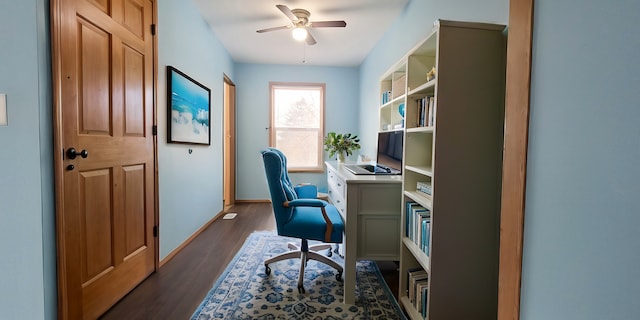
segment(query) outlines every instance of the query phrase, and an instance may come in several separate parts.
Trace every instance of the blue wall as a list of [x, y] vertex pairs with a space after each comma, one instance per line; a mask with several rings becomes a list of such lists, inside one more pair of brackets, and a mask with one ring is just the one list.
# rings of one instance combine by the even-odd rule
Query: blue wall
[[532, 88], [525, 221], [521, 320], [551, 319], [581, 320], [612, 319], [638, 319], [640, 315], [640, 201], [640, 170], [638, 166], [640, 155], [640, 66], [636, 60], [640, 51], [639, 2], [634, 0], [604, 2], [592, 0], [582, 1], [538, 0], [535, 7], [532, 73]]
[[[159, 32], [158, 47], [158, 137], [160, 220], [160, 258], [164, 258], [181, 244], [203, 225], [221, 212], [223, 205], [222, 111], [223, 101], [223, 74], [227, 74], [235, 83], [233, 66], [233, 62], [225, 49], [213, 34], [204, 20], [191, 1], [173, 0], [158, 1], [158, 28]], [[168, 144], [166, 134], [167, 123], [166, 104], [166, 65], [172, 65], [204, 85], [211, 89], [211, 146], [175, 144]]]
[[[354, 67], [324, 67], [284, 65], [236, 64], [236, 77], [235, 82], [237, 90], [237, 199], [242, 200], [269, 199], [269, 194], [264, 173], [264, 168], [258, 152], [269, 145], [269, 89], [269, 82], [304, 82], [325, 83], [325, 131], [352, 132], [358, 134], [358, 98], [357, 93], [359, 85], [358, 74], [358, 69]], [[313, 183], [326, 190], [326, 175], [310, 173], [306, 174], [299, 173], [290, 175], [293, 183], [300, 183], [304, 182]]]
[[7, 93], [8, 125], [0, 128], [0, 220], [0, 319], [41, 319], [55, 317], [56, 294], [55, 279], [55, 255], [52, 152], [51, 91], [47, 35], [48, 29], [48, 7], [43, 0], [0, 1], [0, 93]]

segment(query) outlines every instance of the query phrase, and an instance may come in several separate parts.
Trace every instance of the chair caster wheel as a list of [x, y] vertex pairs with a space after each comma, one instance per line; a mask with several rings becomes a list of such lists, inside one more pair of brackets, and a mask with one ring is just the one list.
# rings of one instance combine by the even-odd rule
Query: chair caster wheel
[[342, 275], [342, 273], [340, 273], [336, 274], [336, 277], [335, 277], [338, 282], [343, 282]]
[[270, 275], [271, 271], [270, 267], [267, 265], [265, 265], [265, 273], [266, 275]]
[[327, 255], [327, 257], [332, 257], [332, 251], [330, 248]]
[[304, 294], [305, 292], [305, 291], [304, 287], [298, 287], [298, 290], [300, 294]]

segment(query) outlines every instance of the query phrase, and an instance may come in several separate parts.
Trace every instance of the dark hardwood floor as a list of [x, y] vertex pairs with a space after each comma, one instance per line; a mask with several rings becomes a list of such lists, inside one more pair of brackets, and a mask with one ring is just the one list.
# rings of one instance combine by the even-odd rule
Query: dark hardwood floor
[[[238, 214], [235, 219], [227, 220], [219, 219], [215, 221], [182, 250], [150, 276], [100, 318], [104, 320], [117, 319], [133, 320], [138, 319], [189, 319], [213, 285], [240, 248], [250, 233], [262, 230], [275, 230], [275, 222], [269, 203], [242, 203], [234, 206], [230, 211]], [[397, 298], [398, 282], [397, 265], [393, 262], [378, 262], [379, 267], [390, 289]]]

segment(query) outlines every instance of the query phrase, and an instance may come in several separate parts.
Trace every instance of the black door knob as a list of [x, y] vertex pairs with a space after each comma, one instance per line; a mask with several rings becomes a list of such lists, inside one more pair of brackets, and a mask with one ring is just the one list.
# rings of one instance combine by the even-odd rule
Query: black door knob
[[70, 159], [74, 159], [78, 156], [82, 157], [83, 158], [87, 158], [88, 156], [88, 151], [83, 149], [79, 152], [74, 148], [69, 148], [67, 151], [67, 157]]

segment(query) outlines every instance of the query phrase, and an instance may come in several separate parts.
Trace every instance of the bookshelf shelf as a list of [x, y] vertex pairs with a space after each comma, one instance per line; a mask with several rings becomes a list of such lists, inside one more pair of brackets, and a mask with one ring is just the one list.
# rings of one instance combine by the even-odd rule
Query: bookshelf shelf
[[416, 202], [425, 207], [429, 209], [432, 209], [432, 197], [429, 196], [424, 194], [417, 191], [405, 190], [404, 192], [405, 196], [411, 200]]
[[422, 317], [420, 313], [418, 313], [412, 304], [407, 296], [403, 296], [401, 297], [400, 298], [400, 303], [405, 310], [406, 310], [408, 315], [410, 319], [419, 319]]
[[423, 126], [425, 127], [421, 127], [407, 128], [407, 133], [432, 133], [434, 130], [434, 126]]
[[421, 85], [414, 89], [410, 90], [408, 94], [409, 98], [415, 99], [423, 97], [429, 95], [433, 95], [435, 88], [436, 81], [437, 80], [433, 79]]
[[[399, 300], [410, 319], [497, 319], [498, 255], [501, 155], [504, 114], [504, 94], [506, 43], [503, 25], [439, 20], [430, 35], [411, 50], [381, 78], [381, 92], [390, 92], [392, 85], [399, 94], [381, 104], [381, 128], [388, 122], [399, 120], [386, 117], [387, 110], [394, 110], [400, 103], [404, 103], [404, 127], [402, 205]], [[417, 299], [425, 296], [426, 308], [424, 313]], [[405, 89], [399, 89], [398, 84], [404, 81]]]
[[423, 175], [431, 177], [433, 176], [433, 171], [431, 167], [429, 166], [416, 166], [406, 165], [405, 168], [405, 170], [410, 171]]
[[382, 109], [393, 106], [394, 104], [397, 105], [400, 103], [404, 102], [405, 96], [403, 95], [397, 97], [382, 105], [381, 106], [380, 108]]
[[410, 239], [406, 237], [405, 236], [402, 240], [404, 246], [413, 254], [420, 266], [428, 272], [430, 267], [429, 260], [429, 256], [428, 256]]

